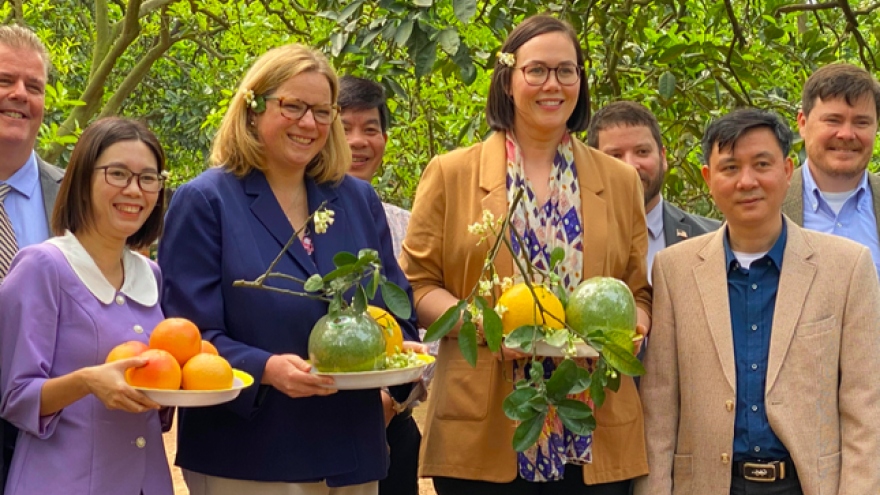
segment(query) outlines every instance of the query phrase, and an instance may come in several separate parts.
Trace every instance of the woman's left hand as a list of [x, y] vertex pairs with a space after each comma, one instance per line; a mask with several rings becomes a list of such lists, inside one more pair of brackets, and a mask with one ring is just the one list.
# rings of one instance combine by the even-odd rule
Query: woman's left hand
[[428, 346], [424, 344], [418, 342], [412, 341], [403, 341], [403, 352], [410, 351], [410, 350], [417, 354], [428, 354]]

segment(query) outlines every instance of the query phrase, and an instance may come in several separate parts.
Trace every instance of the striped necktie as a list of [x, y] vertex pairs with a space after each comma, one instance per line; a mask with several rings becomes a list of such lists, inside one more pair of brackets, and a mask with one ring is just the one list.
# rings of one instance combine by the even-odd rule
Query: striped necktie
[[0, 184], [0, 282], [6, 276], [13, 258], [18, 249], [16, 238], [11, 222], [4, 205], [4, 200], [10, 189], [10, 186], [6, 184]]

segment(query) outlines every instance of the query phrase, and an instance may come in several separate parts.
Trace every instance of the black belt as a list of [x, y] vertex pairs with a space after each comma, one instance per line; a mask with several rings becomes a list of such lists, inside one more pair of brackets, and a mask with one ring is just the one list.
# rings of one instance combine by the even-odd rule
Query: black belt
[[797, 477], [794, 465], [790, 457], [782, 460], [774, 460], [734, 461], [732, 468], [732, 474], [750, 481], [759, 482], [774, 482]]

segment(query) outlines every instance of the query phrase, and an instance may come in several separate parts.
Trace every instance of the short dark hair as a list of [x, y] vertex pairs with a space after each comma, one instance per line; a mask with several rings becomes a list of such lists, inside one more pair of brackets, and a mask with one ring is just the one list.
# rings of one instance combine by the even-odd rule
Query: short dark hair
[[787, 157], [791, 149], [793, 134], [787, 123], [775, 113], [752, 108], [743, 108], [731, 112], [710, 123], [705, 132], [701, 143], [703, 163], [708, 165], [711, 154], [714, 146], [717, 145], [719, 150], [734, 149], [737, 141], [750, 131], [761, 128], [767, 128], [774, 134], [784, 157]]
[[[552, 32], [561, 32], [567, 35], [571, 40], [576, 52], [577, 65], [583, 70], [585, 58], [575, 31], [569, 23], [548, 15], [537, 15], [528, 18], [513, 29], [501, 47], [501, 53], [514, 53], [524, 44], [535, 37]], [[491, 79], [486, 108], [487, 120], [490, 128], [496, 131], [507, 131], [513, 128], [515, 111], [513, 101], [509, 94], [511, 78], [516, 70], [496, 60], [494, 72]], [[590, 119], [590, 100], [586, 75], [582, 71], [579, 87], [578, 101], [566, 124], [570, 132], [579, 132], [586, 129]]]
[[804, 116], [809, 116], [818, 98], [824, 101], [831, 99], [843, 98], [848, 105], [852, 106], [860, 99], [866, 96], [872, 97], [875, 105], [875, 116], [880, 117], [880, 85], [870, 73], [861, 67], [845, 63], [836, 63], [824, 66], [812, 74], [807, 80], [803, 89], [801, 107]]
[[660, 127], [657, 119], [649, 109], [640, 103], [629, 101], [615, 101], [598, 110], [591, 118], [587, 132], [587, 144], [594, 148], [598, 148], [599, 132], [608, 129], [619, 126], [632, 127], [645, 127], [649, 129], [658, 147], [658, 151], [663, 149], [663, 144]]
[[[109, 117], [94, 122], [84, 130], [73, 150], [60, 187], [52, 215], [52, 230], [55, 235], [63, 235], [66, 229], [74, 233], [82, 229], [87, 229], [94, 226], [94, 213], [92, 205], [92, 186], [95, 167], [100, 156], [113, 144], [126, 141], [138, 141], [144, 143], [154, 155], [160, 174], [165, 168], [165, 154], [155, 134], [139, 121], [125, 118]], [[134, 249], [147, 248], [161, 233], [163, 226], [165, 189], [159, 191], [156, 206], [140, 229], [126, 240], [126, 245]]]
[[339, 89], [338, 104], [343, 112], [347, 110], [364, 110], [377, 109], [380, 117], [380, 125], [383, 133], [387, 132], [390, 121], [390, 114], [387, 104], [387, 99], [384, 88], [380, 84], [367, 79], [346, 75], [339, 80]]

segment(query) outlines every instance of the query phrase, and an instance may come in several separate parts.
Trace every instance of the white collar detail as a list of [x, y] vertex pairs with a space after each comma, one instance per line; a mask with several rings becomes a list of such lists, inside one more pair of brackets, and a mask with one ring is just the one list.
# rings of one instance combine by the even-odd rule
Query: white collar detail
[[[91, 256], [87, 252], [72, 232], [66, 231], [65, 235], [49, 239], [46, 242], [55, 246], [60, 250], [79, 279], [100, 302], [106, 305], [112, 303], [116, 296], [116, 290], [106, 279]], [[126, 248], [123, 252], [123, 260], [124, 280], [123, 285], [119, 292], [126, 295], [130, 299], [143, 306], [150, 307], [155, 306], [158, 301], [158, 287], [156, 278], [149, 263], [145, 257]]]

